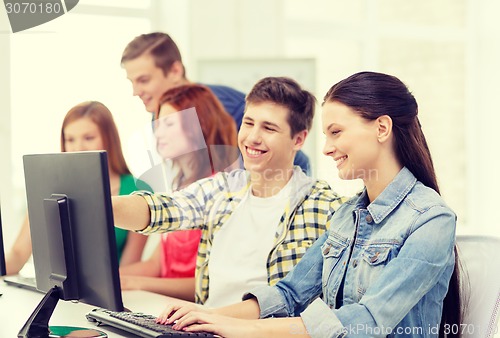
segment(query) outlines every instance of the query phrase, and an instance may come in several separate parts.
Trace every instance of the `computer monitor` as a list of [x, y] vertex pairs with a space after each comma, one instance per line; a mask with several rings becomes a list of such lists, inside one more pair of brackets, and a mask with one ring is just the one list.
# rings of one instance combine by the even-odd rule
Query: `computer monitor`
[[118, 266], [108, 169], [107, 156], [106, 151], [93, 151], [50, 154], [25, 155], [23, 159], [24, 163], [27, 202], [30, 225], [35, 273], [38, 289], [47, 294], [19, 333], [18, 337], [31, 336], [36, 330], [49, 331], [48, 321], [59, 299], [78, 301], [115, 311], [123, 311]]
[[1, 211], [1, 207], [0, 210], [0, 276], [2, 276], [6, 275], [6, 267], [4, 249], [3, 239], [2, 230], [2, 224]]

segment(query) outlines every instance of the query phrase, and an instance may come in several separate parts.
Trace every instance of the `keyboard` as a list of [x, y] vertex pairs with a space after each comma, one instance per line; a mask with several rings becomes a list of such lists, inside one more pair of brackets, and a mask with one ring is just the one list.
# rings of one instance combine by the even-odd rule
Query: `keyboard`
[[129, 312], [117, 312], [99, 308], [93, 310], [86, 315], [88, 321], [97, 323], [97, 325], [107, 325], [112, 326], [144, 338], [163, 338], [206, 337], [219, 337], [211, 333], [205, 332], [186, 332], [173, 329], [171, 325], [166, 325], [155, 323], [156, 317], [154, 316], [141, 313]]

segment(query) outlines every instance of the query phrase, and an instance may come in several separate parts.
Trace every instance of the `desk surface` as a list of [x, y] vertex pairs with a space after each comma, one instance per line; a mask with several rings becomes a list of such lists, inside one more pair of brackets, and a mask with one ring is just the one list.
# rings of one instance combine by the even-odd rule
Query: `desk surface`
[[[43, 297], [42, 293], [26, 290], [20, 288], [7, 285], [0, 279], [0, 293], [3, 294], [0, 298], [0, 337], [17, 337], [17, 334], [26, 321]], [[95, 325], [87, 321], [85, 315], [95, 307], [82, 303], [76, 303], [65, 301], [59, 301], [50, 320], [50, 325], [72, 326], [90, 328], [96, 328]], [[122, 294], [124, 306], [134, 312], [141, 312], [154, 315], [159, 315], [165, 307], [169, 298], [161, 295], [143, 291], [124, 291]], [[108, 326], [102, 326], [97, 329], [106, 332], [110, 338], [119, 337], [135, 337], [131, 334]]]
[[[17, 334], [40, 301], [43, 297], [42, 293], [26, 290], [20, 288], [7, 285], [0, 279], [0, 293], [3, 294], [0, 298], [0, 337], [17, 337]], [[125, 337], [138, 337], [129, 333], [107, 326], [96, 327], [95, 325], [87, 321], [85, 315], [95, 307], [82, 303], [75, 303], [64, 301], [59, 301], [50, 320], [50, 325], [72, 326], [90, 328], [96, 328], [108, 334], [108, 338]], [[159, 315], [165, 307], [170, 297], [168, 297], [144, 291], [123, 291], [122, 294], [124, 306], [134, 312], [141, 312], [153, 315]], [[500, 337], [498, 330], [494, 337]]]

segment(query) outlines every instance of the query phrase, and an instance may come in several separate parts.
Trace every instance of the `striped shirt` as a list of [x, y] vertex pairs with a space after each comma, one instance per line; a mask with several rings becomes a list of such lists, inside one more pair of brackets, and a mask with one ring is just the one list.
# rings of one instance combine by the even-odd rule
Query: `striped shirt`
[[[151, 223], [140, 232], [146, 234], [179, 230], [202, 229], [202, 234], [198, 250], [195, 295], [196, 302], [202, 304], [207, 300], [209, 291], [209, 278], [208, 263], [214, 237], [229, 217], [232, 211], [236, 209], [250, 187], [249, 171], [237, 169], [229, 173], [221, 172], [209, 178], [200, 180], [183, 189], [170, 194], [156, 194], [145, 191], [133, 193], [142, 196], [148, 203], [151, 214]], [[334, 193], [326, 182], [313, 179], [305, 175], [299, 167], [295, 167], [293, 185], [284, 211], [276, 231], [274, 245], [267, 260], [268, 285], [274, 285], [290, 271], [316, 239], [320, 237], [327, 230], [332, 215], [345, 200]]]

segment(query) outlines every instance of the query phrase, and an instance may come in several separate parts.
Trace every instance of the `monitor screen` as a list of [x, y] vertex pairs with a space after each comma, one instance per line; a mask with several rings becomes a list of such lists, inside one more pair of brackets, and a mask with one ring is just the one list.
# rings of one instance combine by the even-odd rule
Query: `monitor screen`
[[1, 211], [1, 207], [0, 210], [0, 276], [4, 276], [6, 273], [6, 268], [5, 257], [3, 240], [2, 229], [2, 224]]
[[27, 201], [37, 288], [42, 291], [52, 294], [52, 298], [78, 301], [115, 311], [123, 311], [118, 266], [107, 159], [106, 151], [93, 151], [50, 154], [25, 155], [23, 158], [25, 175]]

